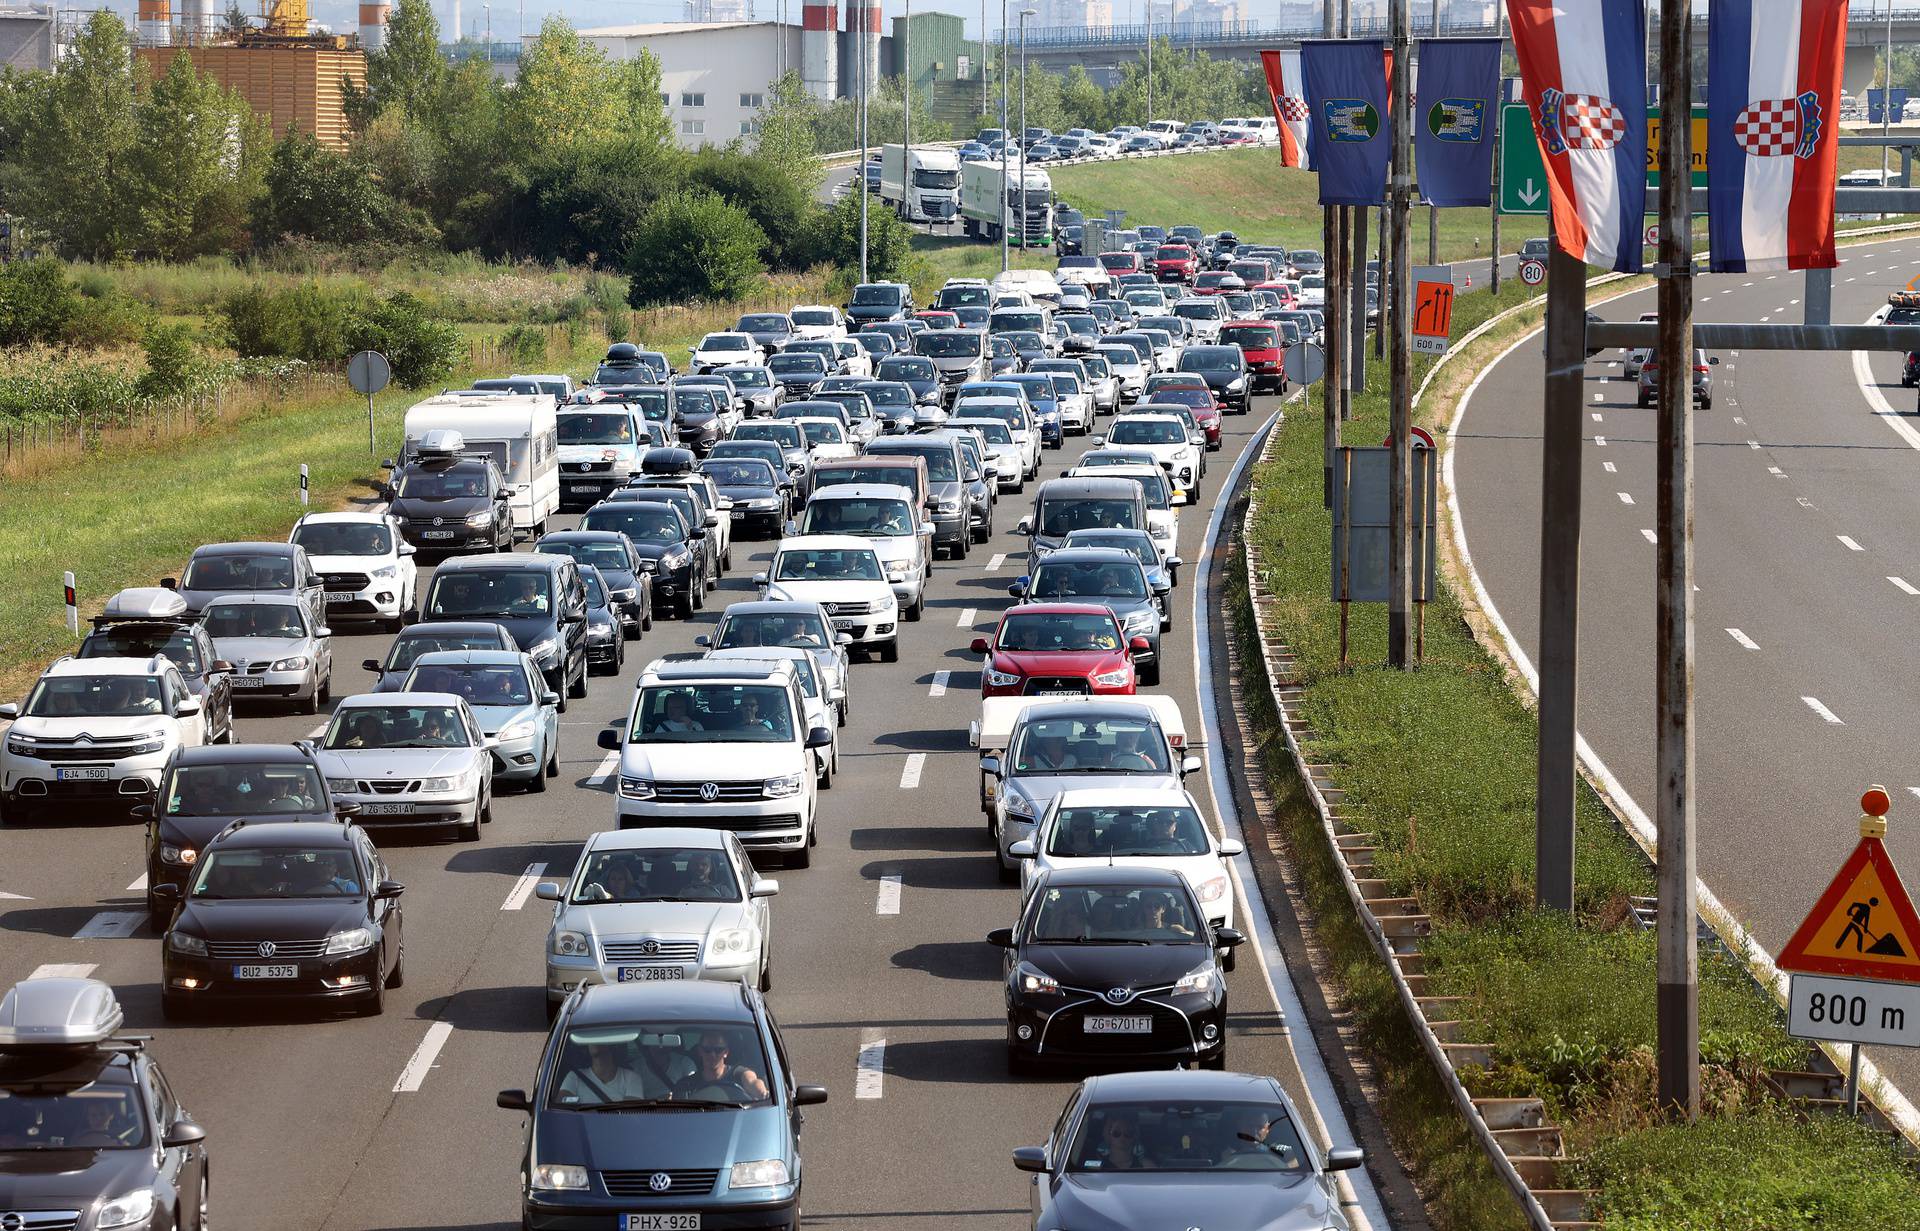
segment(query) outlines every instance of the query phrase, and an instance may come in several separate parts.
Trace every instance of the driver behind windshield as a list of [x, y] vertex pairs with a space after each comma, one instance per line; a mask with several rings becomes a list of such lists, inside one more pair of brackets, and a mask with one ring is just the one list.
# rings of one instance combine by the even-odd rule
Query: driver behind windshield
[[765, 1101], [771, 1096], [763, 1077], [750, 1068], [730, 1063], [732, 1047], [725, 1033], [716, 1029], [703, 1032], [693, 1050], [695, 1072], [679, 1081], [673, 1090], [677, 1097], [724, 1100], [744, 1096], [745, 1101]]

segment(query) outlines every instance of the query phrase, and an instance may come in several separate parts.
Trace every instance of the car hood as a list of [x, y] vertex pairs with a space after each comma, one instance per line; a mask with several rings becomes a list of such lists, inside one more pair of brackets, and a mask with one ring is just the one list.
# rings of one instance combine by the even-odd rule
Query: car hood
[[1101, 992], [1114, 988], [1147, 989], [1169, 985], [1211, 958], [1210, 947], [1202, 943], [1185, 944], [1105, 945], [1025, 944], [1019, 951], [1020, 958], [1056, 978], [1065, 987]]
[[482, 731], [490, 737], [513, 723], [524, 720], [537, 720], [540, 716], [540, 708], [537, 704], [517, 705], [512, 704], [494, 705], [476, 705], [469, 703]]
[[378, 569], [392, 565], [397, 562], [397, 557], [344, 555], [328, 556], [310, 554], [309, 561], [314, 570], [319, 573], [364, 573], [370, 575]]
[[608, 590], [619, 591], [634, 589], [638, 583], [635, 574], [625, 569], [610, 569], [604, 566], [599, 566], [603, 580]]
[[841, 603], [867, 602], [878, 603], [891, 600], [892, 592], [885, 580], [815, 581], [806, 582], [778, 581], [772, 583], [768, 592], [768, 599], [814, 602], [830, 605]]
[[175, 921], [173, 927], [201, 937], [218, 940], [252, 939], [282, 941], [315, 940], [334, 932], [366, 925], [369, 917], [365, 900], [357, 898], [265, 899], [210, 900], [189, 897]]
[[723, 1178], [734, 1161], [793, 1158], [785, 1113], [775, 1106], [740, 1109], [678, 1110], [636, 1110], [600, 1113], [544, 1108], [538, 1113], [533, 1142], [535, 1157], [579, 1163], [590, 1171], [642, 1169], [647, 1170], [720, 1169]]
[[146, 1187], [154, 1176], [153, 1151], [141, 1149], [0, 1150], [0, 1210], [67, 1209], [89, 1210], [103, 1194], [120, 1194]]
[[1020, 795], [1032, 802], [1035, 818], [1039, 817], [1057, 793], [1070, 789], [1116, 787], [1147, 791], [1176, 788], [1181, 784], [1178, 774], [1071, 771], [1050, 774], [1020, 774], [1006, 779], [1006, 792]]
[[443, 498], [407, 496], [397, 498], [391, 503], [390, 513], [403, 519], [431, 519], [437, 516], [449, 522], [477, 514], [490, 508], [492, 501], [484, 496], [467, 496]]
[[241, 820], [277, 823], [304, 822], [324, 823], [333, 821], [334, 817], [327, 812], [314, 811], [295, 813], [261, 813], [243, 812], [229, 815], [209, 816], [166, 816], [157, 820], [160, 841], [201, 849], [227, 827]]
[[1060, 1225], [1093, 1231], [1114, 1231], [1141, 1226], [1202, 1227], [1207, 1231], [1316, 1231], [1334, 1225], [1337, 1212], [1318, 1185], [1304, 1176], [1288, 1185], [1282, 1172], [1148, 1173], [1140, 1177], [1075, 1173], [1065, 1176], [1054, 1194]]
[[637, 444], [589, 444], [563, 445], [557, 447], [558, 465], [563, 466], [631, 458], [642, 448]]
[[802, 746], [797, 744], [737, 741], [680, 743], [664, 742], [654, 743], [628, 743], [623, 746], [621, 771], [624, 775], [673, 782], [738, 781], [744, 773], [754, 777], [777, 777], [792, 772]]
[[234, 637], [213, 639], [215, 650], [220, 657], [233, 663], [238, 670], [254, 662], [269, 662], [292, 656], [311, 654], [312, 646], [307, 638], [277, 638]]
[[569, 906], [566, 911], [566, 926], [588, 927], [601, 938], [635, 935], [680, 935], [705, 937], [716, 929], [742, 926], [745, 910], [740, 902], [649, 902], [645, 903], [583, 903]]
[[723, 497], [737, 503], [748, 502], [756, 500], [778, 500], [779, 490], [773, 487], [757, 485], [749, 486], [739, 486], [721, 485], [718, 489]]
[[322, 749], [316, 753], [316, 762], [327, 777], [375, 779], [410, 778], [453, 775], [465, 771], [475, 750], [464, 748]]
[[1028, 675], [1088, 676], [1117, 669], [1127, 660], [1125, 654], [1117, 650], [1105, 650], [1080, 652], [1054, 651], [1013, 652], [1001, 650], [994, 653], [992, 665], [996, 670]]

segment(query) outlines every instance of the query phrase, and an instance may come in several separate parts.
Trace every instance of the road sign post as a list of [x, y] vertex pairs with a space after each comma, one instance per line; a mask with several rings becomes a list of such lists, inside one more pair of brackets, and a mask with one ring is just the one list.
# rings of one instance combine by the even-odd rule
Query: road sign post
[[75, 574], [69, 571], [63, 573], [63, 586], [66, 622], [70, 633], [77, 636], [79, 627], [77, 603], [76, 582]]
[[299, 468], [298, 491], [298, 503], [304, 508], [309, 504], [309, 466], [303, 462]]
[[370, 455], [376, 453], [373, 395], [387, 387], [391, 379], [391, 367], [385, 355], [369, 350], [356, 353], [349, 359], [348, 374], [350, 386], [367, 397], [367, 405]]

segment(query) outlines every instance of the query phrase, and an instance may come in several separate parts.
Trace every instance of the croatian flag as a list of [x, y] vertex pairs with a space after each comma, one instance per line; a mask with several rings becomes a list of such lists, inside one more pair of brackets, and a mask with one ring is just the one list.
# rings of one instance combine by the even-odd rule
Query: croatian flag
[[1305, 99], [1299, 52], [1295, 50], [1262, 50], [1261, 56], [1280, 141], [1283, 166], [1312, 170], [1307, 137], [1309, 112]]
[[1741, 272], [1828, 268], [1836, 266], [1834, 209], [1839, 106], [1848, 0], [1716, 0], [1711, 11], [1708, 80], [1708, 210], [1711, 270]]
[[1646, 186], [1645, 13], [1640, 0], [1507, 0], [1524, 90], [1546, 170], [1555, 235], [1561, 249], [1589, 264], [1626, 273], [1642, 269], [1642, 225]]

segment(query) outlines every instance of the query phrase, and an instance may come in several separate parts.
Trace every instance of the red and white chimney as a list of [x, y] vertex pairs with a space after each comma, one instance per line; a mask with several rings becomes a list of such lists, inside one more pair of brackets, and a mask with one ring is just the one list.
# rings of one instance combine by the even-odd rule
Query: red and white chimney
[[814, 98], [829, 102], [837, 95], [837, 0], [807, 0], [803, 7], [801, 74], [807, 90]]
[[882, 18], [880, 0], [848, 0], [847, 26], [848, 40], [853, 59], [846, 69], [846, 94], [857, 97], [861, 84], [861, 64], [865, 65], [865, 81], [870, 95], [879, 89]]
[[380, 51], [385, 47], [391, 7], [387, 0], [376, 0], [376, 3], [359, 3], [359, 36], [361, 47], [366, 52]]

